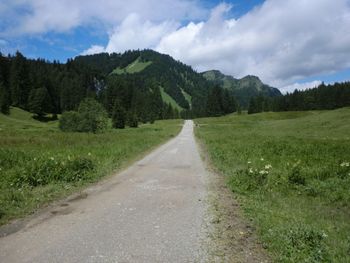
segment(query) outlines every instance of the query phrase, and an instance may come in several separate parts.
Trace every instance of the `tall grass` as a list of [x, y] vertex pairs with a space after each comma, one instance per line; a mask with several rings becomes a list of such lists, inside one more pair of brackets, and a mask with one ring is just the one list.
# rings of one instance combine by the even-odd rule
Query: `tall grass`
[[[125, 166], [149, 150], [177, 134], [181, 128], [181, 120], [158, 121], [153, 124], [142, 125], [139, 129], [128, 128], [123, 130], [111, 130], [103, 134], [73, 133], [64, 133], [58, 130], [57, 123], [44, 124], [27, 118], [26, 114], [16, 109], [9, 117], [0, 114], [1, 129], [0, 134], [0, 224], [4, 224], [10, 220], [32, 212], [36, 208], [55, 199], [69, 194]], [[18, 111], [24, 114], [19, 117]]]
[[228, 184], [242, 204], [245, 214], [256, 225], [262, 242], [277, 262], [349, 262], [350, 252], [350, 108], [331, 111], [305, 112], [267, 113], [252, 115], [232, 115], [227, 117], [195, 120], [197, 124], [196, 135], [206, 146], [213, 163], [227, 178]]

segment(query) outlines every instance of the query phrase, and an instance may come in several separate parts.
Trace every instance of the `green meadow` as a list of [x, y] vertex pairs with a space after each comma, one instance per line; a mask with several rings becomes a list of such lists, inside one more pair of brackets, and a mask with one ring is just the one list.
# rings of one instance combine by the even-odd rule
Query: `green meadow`
[[119, 67], [113, 70], [112, 74], [117, 74], [119, 75], [128, 73], [131, 74], [137, 73], [142, 71], [147, 67], [153, 63], [150, 61], [146, 62], [142, 62], [139, 57], [138, 59], [137, 59], [126, 67], [125, 68], [121, 68]]
[[61, 198], [82, 189], [92, 183], [125, 167], [145, 154], [158, 145], [175, 136], [181, 130], [181, 120], [157, 121], [153, 124], [145, 124], [137, 128], [128, 128], [121, 130], [111, 129], [102, 134], [82, 133], [64, 133], [59, 130], [57, 121], [44, 123], [34, 120], [29, 113], [17, 108], [12, 108], [9, 116], [0, 114], [0, 225], [12, 219], [21, 217], [30, 213], [56, 199]]
[[256, 229], [262, 243], [276, 262], [349, 262], [350, 252], [350, 107], [331, 111], [290, 112], [232, 115], [216, 118], [196, 119], [196, 135], [208, 152], [212, 163], [217, 170], [225, 176], [227, 183], [240, 203], [247, 218]]

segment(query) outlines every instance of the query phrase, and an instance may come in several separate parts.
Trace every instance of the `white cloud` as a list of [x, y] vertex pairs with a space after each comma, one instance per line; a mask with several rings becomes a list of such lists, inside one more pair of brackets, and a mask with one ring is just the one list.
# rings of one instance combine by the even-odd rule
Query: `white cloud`
[[304, 83], [296, 83], [280, 88], [280, 90], [283, 94], [290, 93], [296, 90], [300, 90], [299, 91], [313, 88], [317, 87], [323, 82], [319, 80], [317, 80], [313, 81]]
[[309, 76], [332, 73], [350, 67], [350, 9], [348, 0], [287, 0], [283, 1], [277, 0], [267, 0], [262, 5], [236, 20], [223, 18], [229, 6], [225, 4], [219, 5], [212, 13], [208, 21], [197, 23], [191, 23], [162, 38], [156, 50], [167, 53], [184, 62], [194, 66], [197, 70], [218, 69], [225, 73], [240, 77], [249, 74], [258, 75], [264, 81], [273, 86], [282, 87]]
[[199, 1], [187, 0], [130, 0], [126, 1], [116, 0], [102, 0], [96, 1], [74, 0], [4, 0], [6, 4], [0, 4], [0, 17], [10, 26], [3, 28], [0, 25], [0, 34], [5, 35], [38, 34], [51, 31], [58, 32], [66, 32], [79, 26], [86, 25], [97, 24], [101, 23], [113, 27], [123, 21], [132, 13], [136, 13], [146, 20], [150, 20], [162, 23], [165, 20], [173, 20], [196, 19], [203, 18], [207, 11], [201, 7]]
[[108, 43], [106, 47], [95, 45], [86, 50], [81, 53], [82, 55], [106, 52], [112, 53], [113, 52], [122, 52], [126, 50], [140, 49], [149, 48], [154, 48], [159, 42], [163, 36], [175, 31], [178, 27], [178, 23], [169, 21], [164, 22], [156, 24], [151, 22], [152, 21], [142, 19], [138, 14], [133, 13], [126, 17], [119, 26], [116, 27], [110, 34]]
[[125, 18], [125, 19], [113, 32], [110, 36], [109, 42], [106, 48], [106, 52], [119, 52], [130, 49], [140, 49], [154, 47], [158, 44], [161, 38], [165, 35], [177, 29], [178, 23], [166, 21], [158, 24], [155, 24], [147, 20], [143, 20], [138, 14], [131, 14]]
[[92, 45], [91, 47], [85, 50], [80, 54], [83, 55], [90, 55], [98, 53], [106, 52], [104, 47], [99, 45]]

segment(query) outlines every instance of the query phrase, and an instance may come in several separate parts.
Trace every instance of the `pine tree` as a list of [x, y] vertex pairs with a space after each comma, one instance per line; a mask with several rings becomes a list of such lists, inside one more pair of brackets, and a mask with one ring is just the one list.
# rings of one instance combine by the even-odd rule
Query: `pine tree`
[[221, 97], [222, 102], [223, 112], [226, 114], [232, 113], [236, 111], [236, 103], [235, 99], [231, 93], [226, 89], [225, 88], [222, 94], [222, 99]]
[[208, 95], [207, 101], [207, 105], [206, 109], [208, 116], [220, 116], [224, 113], [223, 109], [222, 100], [222, 89], [218, 86], [214, 86], [216, 87], [212, 88]]
[[137, 128], [138, 126], [138, 119], [136, 113], [133, 111], [129, 111], [127, 115], [127, 123], [129, 127], [133, 128]]
[[5, 86], [4, 86], [2, 82], [0, 82], [0, 112], [8, 115], [10, 112], [10, 96], [8, 91]]
[[258, 112], [258, 110], [257, 101], [255, 97], [252, 97], [249, 102], [248, 113], [249, 114], [253, 114]]
[[28, 96], [30, 91], [29, 74], [26, 59], [21, 53], [17, 51], [15, 56], [11, 64], [10, 73], [10, 80], [11, 98], [13, 105], [26, 109], [27, 105]]
[[46, 88], [47, 87], [41, 87], [43, 88], [33, 89], [30, 93], [28, 101], [28, 108], [30, 112], [34, 113], [40, 117], [45, 115], [45, 113], [49, 113], [52, 112], [53, 108], [53, 104], [51, 100], [50, 96]]
[[119, 100], [116, 100], [114, 104], [112, 115], [112, 121], [113, 127], [119, 129], [123, 129], [125, 128], [126, 118], [126, 112], [124, 108], [121, 104]]

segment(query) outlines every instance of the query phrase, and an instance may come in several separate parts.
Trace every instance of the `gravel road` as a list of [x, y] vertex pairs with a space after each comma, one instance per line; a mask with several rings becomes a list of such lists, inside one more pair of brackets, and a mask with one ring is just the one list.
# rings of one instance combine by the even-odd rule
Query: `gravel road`
[[186, 121], [180, 134], [176, 137], [139, 161], [123, 172], [100, 183], [71, 198], [57, 204], [22, 222], [6, 226], [2, 230], [3, 237], [0, 238], [0, 262], [8, 263], [23, 262], [155, 262], [206, 262], [206, 250], [202, 244], [207, 235], [206, 218], [207, 208], [207, 173], [198, 151], [193, 134], [193, 121]]

